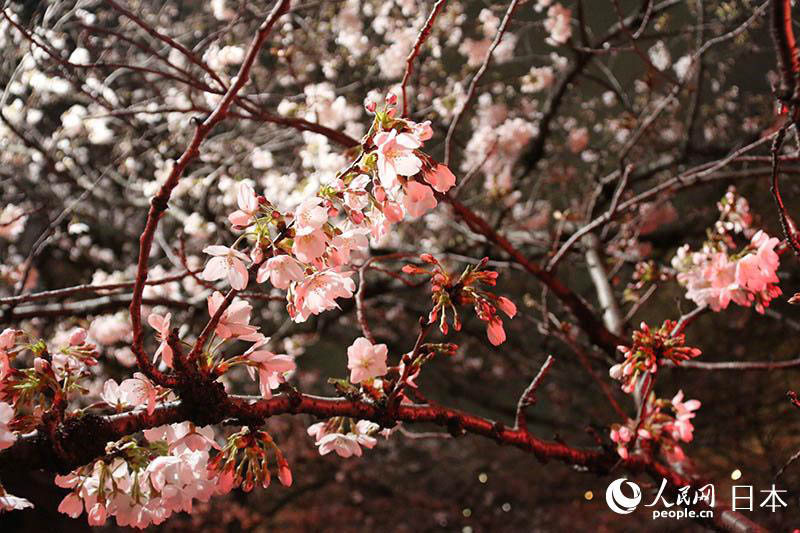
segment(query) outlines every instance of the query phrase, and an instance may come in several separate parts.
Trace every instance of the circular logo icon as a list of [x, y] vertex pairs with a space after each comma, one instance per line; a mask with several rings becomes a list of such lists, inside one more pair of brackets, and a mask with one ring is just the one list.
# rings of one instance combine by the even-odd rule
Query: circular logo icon
[[[612, 511], [618, 514], [628, 514], [634, 511], [642, 498], [640, 487], [635, 482], [630, 482], [625, 478], [621, 478], [612, 482], [608, 487], [606, 493], [606, 500], [607, 504]], [[632, 498], [627, 496], [622, 492], [623, 484], [627, 484], [633, 492]]]

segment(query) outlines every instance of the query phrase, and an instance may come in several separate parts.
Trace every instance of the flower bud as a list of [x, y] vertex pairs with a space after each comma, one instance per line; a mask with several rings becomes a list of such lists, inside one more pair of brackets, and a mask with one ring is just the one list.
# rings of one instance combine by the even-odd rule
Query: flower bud
[[87, 337], [87, 332], [84, 328], [79, 328], [70, 335], [69, 342], [70, 346], [78, 346], [84, 343]]
[[284, 463], [279, 466], [279, 471], [278, 476], [280, 481], [284, 486], [289, 487], [292, 485], [292, 473], [288, 465], [289, 464]]

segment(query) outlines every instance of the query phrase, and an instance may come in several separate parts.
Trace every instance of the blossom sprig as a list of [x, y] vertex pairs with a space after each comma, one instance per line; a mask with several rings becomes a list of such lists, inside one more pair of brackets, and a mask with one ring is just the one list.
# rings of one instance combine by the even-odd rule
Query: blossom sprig
[[[95, 345], [87, 341], [87, 332], [83, 329], [77, 329], [70, 334], [64, 346], [51, 352], [47, 341], [30, 337], [22, 331], [7, 329], [0, 336], [0, 400], [12, 405], [17, 416], [13, 424], [16, 430], [22, 432], [35, 429], [40, 422], [42, 414], [55, 406], [63, 414], [70, 396], [85, 394], [86, 390], [81, 383], [91, 375], [87, 368], [96, 365], [99, 354]], [[26, 366], [19, 368], [12, 367], [10, 363], [24, 353], [30, 353], [33, 359], [28, 361]], [[28, 413], [24, 416], [18, 415], [24, 411]]]
[[270, 457], [274, 457], [277, 477], [284, 486], [292, 486], [292, 474], [287, 461], [282, 452], [268, 432], [261, 430], [253, 430], [244, 426], [242, 430], [230, 436], [222, 450], [208, 464], [208, 470], [210, 477], [216, 478], [222, 492], [227, 492], [236, 487], [241, 487], [245, 492], [249, 492], [258, 485], [266, 489], [271, 484]]
[[670, 461], [681, 462], [686, 458], [679, 442], [691, 442], [693, 438], [694, 427], [691, 421], [696, 415], [695, 411], [700, 408], [701, 404], [700, 400], [692, 400], [684, 401], [684, 394], [681, 389], [672, 399], [657, 399], [653, 391], [649, 394], [643, 411], [644, 415], [639, 423], [629, 418], [624, 424], [615, 424], [611, 426], [610, 437], [617, 447], [617, 452], [623, 460], [629, 457], [631, 445], [635, 441], [640, 445], [657, 445]]
[[673, 277], [669, 272], [662, 268], [654, 261], [650, 260], [636, 263], [631, 281], [625, 289], [623, 297], [626, 302], [634, 302], [638, 301], [643, 290], [648, 287], [652, 287], [659, 282], [667, 281]]
[[460, 331], [462, 323], [457, 306], [471, 305], [479, 319], [487, 324], [487, 335], [490, 342], [496, 346], [503, 343], [506, 339], [503, 323], [498, 313], [498, 309], [512, 319], [516, 314], [516, 305], [506, 297], [496, 295], [481, 288], [480, 285], [495, 286], [499, 274], [495, 271], [485, 270], [489, 258], [483, 258], [477, 265], [470, 265], [457, 277], [445, 270], [439, 261], [430, 254], [421, 254], [420, 260], [431, 266], [427, 269], [409, 263], [403, 267], [403, 272], [413, 275], [431, 275], [431, 297], [434, 305], [429, 314], [428, 321], [431, 324], [438, 322], [440, 331], [446, 335], [448, 331], [448, 314], [452, 314], [452, 323], [455, 330]]
[[632, 338], [633, 342], [631, 346], [619, 346], [618, 348], [623, 354], [626, 360], [611, 367], [609, 373], [612, 378], [622, 381], [622, 390], [629, 394], [633, 392], [640, 376], [647, 373], [656, 373], [659, 367], [667, 360], [678, 365], [682, 362], [699, 356], [702, 352], [697, 348], [685, 346], [685, 335], [676, 329], [677, 321], [667, 320], [657, 329], [651, 329], [644, 321], [640, 325], [640, 329], [634, 332]]
[[[770, 236], [763, 231], [756, 231], [751, 228], [752, 219], [747, 202], [731, 188], [719, 203], [720, 217], [712, 229], [707, 230], [707, 238], [700, 251], [692, 251], [688, 244], [681, 246], [672, 260], [672, 265], [678, 272], [676, 280], [687, 289], [686, 298], [693, 300], [700, 306], [708, 306], [715, 312], [723, 310], [732, 302], [745, 307], [755, 306], [756, 311], [763, 314], [771, 301], [782, 293], [778, 285], [779, 279], [776, 274], [780, 261], [776, 248], [781, 243], [778, 238]], [[741, 233], [750, 240], [740, 248], [735, 237]]]
[[[231, 246], [213, 245], [203, 249], [211, 257], [201, 277], [209, 281], [225, 280], [237, 291], [247, 287], [252, 269], [257, 268], [256, 283], [263, 283], [268, 280], [277, 288], [287, 290], [287, 310], [294, 321], [303, 322], [311, 316], [339, 307], [337, 299], [353, 297], [356, 285], [351, 278], [351, 257], [364, 252], [369, 246], [369, 239], [379, 240], [386, 236], [392, 226], [407, 217], [416, 218], [437, 206], [437, 194], [445, 193], [455, 184], [456, 178], [446, 165], [439, 163], [423, 151], [423, 144], [434, 135], [429, 122], [418, 123], [397, 116], [397, 97], [389, 94], [381, 108], [374, 102], [365, 108], [374, 115], [370, 129], [361, 142], [360, 150], [347, 166], [320, 186], [315, 196], [306, 199], [290, 210], [279, 210], [245, 182], [240, 183], [237, 196], [237, 209], [228, 216], [234, 229], [244, 231]], [[249, 249], [240, 247], [241, 242], [249, 243]]]

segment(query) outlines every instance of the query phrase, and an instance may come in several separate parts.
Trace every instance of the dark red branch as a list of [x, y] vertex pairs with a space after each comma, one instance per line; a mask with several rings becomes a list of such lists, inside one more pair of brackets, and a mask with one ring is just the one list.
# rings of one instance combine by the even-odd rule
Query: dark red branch
[[431, 32], [436, 18], [444, 6], [447, 0], [438, 0], [434, 5], [425, 23], [419, 33], [415, 45], [409, 54], [406, 59], [406, 68], [401, 82], [402, 102], [402, 116], [407, 116], [409, 112], [406, 89], [409, 79], [413, 72], [413, 65], [420, 52], [422, 46]]
[[[20, 437], [14, 445], [0, 453], [0, 474], [19, 473], [39, 469], [55, 472], [65, 472], [88, 463], [102, 454], [105, 443], [148, 428], [190, 420], [196, 415], [203, 423], [218, 423], [228, 418], [240, 420], [263, 420], [280, 414], [309, 414], [324, 418], [342, 416], [375, 421], [381, 423], [386, 421], [387, 413], [375, 404], [338, 398], [325, 398], [297, 393], [292, 395], [281, 394], [267, 400], [253, 397], [233, 396], [210, 418], [204, 413], [193, 413], [178, 401], [160, 406], [150, 415], [142, 410], [103, 417], [87, 415], [79, 419], [68, 419], [63, 425], [60, 445], [68, 454], [56, 460], [52, 445], [46, 437], [36, 432]], [[645, 473], [656, 479], [665, 479], [675, 488], [701, 485], [700, 481], [683, 476], [651, 458], [636, 454], [622, 461], [612, 452], [599, 449], [574, 448], [561, 442], [541, 440], [525, 430], [506, 427], [501, 423], [453, 409], [436, 405], [401, 404], [392, 418], [395, 422], [430, 423], [445, 427], [455, 433], [465, 432], [483, 436], [533, 454], [541, 461], [552, 459], [604, 474], [615, 468], [622, 468], [633, 473]], [[730, 511], [718, 499], [710, 526], [727, 531], [765, 531], [741, 514]]]

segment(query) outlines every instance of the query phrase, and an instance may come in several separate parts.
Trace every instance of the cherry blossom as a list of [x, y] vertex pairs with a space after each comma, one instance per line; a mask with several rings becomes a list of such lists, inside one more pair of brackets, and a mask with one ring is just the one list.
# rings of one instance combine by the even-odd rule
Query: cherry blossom
[[335, 300], [339, 298], [351, 298], [355, 290], [355, 284], [348, 273], [344, 273], [329, 269], [313, 274], [297, 284], [294, 293], [294, 297], [289, 311], [293, 313], [294, 322], [304, 322], [310, 315], [314, 315], [339, 307]]
[[9, 511], [20, 510], [28, 508], [33, 508], [34, 506], [30, 501], [10, 494], [6, 492], [0, 486], [0, 511]]
[[422, 160], [414, 154], [414, 150], [421, 146], [421, 141], [416, 136], [406, 133], [398, 133], [395, 129], [387, 132], [380, 132], [374, 136], [373, 141], [377, 147], [377, 162], [378, 174], [382, 185], [387, 189], [391, 189], [397, 185], [397, 176], [415, 176], [422, 168]]
[[239, 209], [228, 216], [229, 220], [233, 226], [242, 227], [246, 227], [252, 222], [259, 210], [259, 203], [258, 198], [253, 188], [247, 182], [241, 182], [238, 187], [237, 202]]
[[168, 339], [171, 332], [171, 312], [163, 316], [152, 312], [148, 317], [148, 322], [152, 328], [156, 330], [158, 339], [160, 342], [159, 346], [154, 356], [154, 361], [160, 354], [167, 366], [172, 367], [173, 363], [173, 349], [168, 343]]
[[316, 229], [304, 234], [300, 234], [295, 237], [292, 251], [299, 260], [306, 263], [310, 263], [319, 258], [325, 253], [328, 240], [326, 234], [320, 229]]
[[16, 440], [16, 435], [10, 430], [9, 426], [15, 415], [12, 405], [4, 402], [0, 402], [0, 450], [7, 448], [13, 445]]
[[307, 235], [321, 228], [328, 219], [327, 209], [323, 206], [321, 198], [315, 197], [302, 202], [296, 209], [294, 213], [294, 217], [297, 235]]
[[104, 384], [100, 396], [108, 405], [113, 407], [119, 411], [126, 408], [145, 405], [147, 410], [148, 414], [152, 414], [155, 408], [158, 391], [155, 385], [144, 375], [140, 373], [135, 373], [133, 378], [123, 380], [119, 385], [114, 379], [108, 379]]
[[248, 272], [245, 263], [250, 260], [246, 255], [234, 249], [219, 245], [214, 245], [204, 248], [203, 252], [212, 256], [201, 275], [202, 278], [208, 281], [213, 281], [226, 278], [232, 287], [237, 290], [244, 290], [248, 282]]
[[679, 390], [671, 401], [671, 405], [676, 415], [675, 422], [667, 425], [666, 429], [672, 432], [674, 439], [689, 442], [693, 439], [693, 433], [694, 427], [690, 421], [696, 415], [695, 411], [700, 408], [701, 402], [697, 400], [693, 400], [683, 401], [684, 395], [683, 391]]
[[358, 337], [347, 350], [348, 358], [348, 367], [351, 371], [349, 380], [353, 383], [359, 383], [386, 374], [387, 370], [386, 364], [388, 349], [385, 344], [372, 344], [366, 337]]
[[304, 269], [301, 263], [289, 255], [279, 255], [266, 260], [261, 264], [258, 271], [256, 280], [260, 283], [264, 282], [268, 278], [273, 286], [280, 289], [287, 289], [292, 282], [301, 281], [304, 277]]
[[[258, 336], [257, 332], [258, 327], [249, 325], [252, 307], [247, 301], [235, 299], [221, 315], [214, 332], [221, 338], [226, 339], [257, 340]], [[226, 298], [220, 292], [216, 291], [207, 300], [209, 316], [215, 316]]]
[[332, 251], [332, 259], [335, 266], [347, 265], [350, 261], [351, 253], [365, 250], [369, 245], [367, 235], [370, 230], [363, 228], [352, 228], [334, 237], [331, 243]]
[[[321, 422], [314, 424], [308, 428], [308, 434], [315, 438], [315, 443], [318, 447], [320, 455], [326, 455], [332, 451], [344, 458], [355, 456], [360, 457], [362, 453], [361, 446], [371, 449], [377, 444], [377, 440], [370, 435], [377, 433], [379, 426], [369, 421], [363, 420], [356, 422], [349, 419], [345, 420], [335, 418], [325, 422]], [[343, 426], [347, 426], [349, 429], [345, 434]]]
[[572, 32], [571, 25], [571, 10], [566, 8], [559, 3], [550, 6], [548, 10], [544, 25], [546, 30], [550, 34], [548, 40], [551, 44], [558, 45], [564, 44], [570, 39]]
[[455, 185], [456, 180], [455, 176], [446, 165], [438, 164], [431, 169], [426, 170], [423, 174], [424, 179], [437, 191], [441, 193], [445, 193]]
[[406, 184], [403, 205], [410, 216], [416, 218], [421, 216], [431, 209], [436, 208], [437, 202], [432, 191], [429, 186], [414, 181], [410, 181]]
[[269, 350], [263, 349], [263, 346], [269, 342], [270, 338], [264, 337], [249, 348], [245, 353], [243, 357], [248, 363], [247, 369], [251, 378], [255, 379], [255, 373], [258, 372], [259, 384], [259, 389], [263, 398], [268, 399], [272, 397], [272, 391], [280, 386], [285, 380], [285, 374], [296, 370], [296, 365], [293, 357], [283, 354], [275, 354]]

